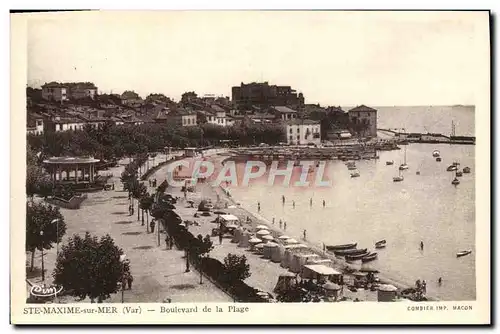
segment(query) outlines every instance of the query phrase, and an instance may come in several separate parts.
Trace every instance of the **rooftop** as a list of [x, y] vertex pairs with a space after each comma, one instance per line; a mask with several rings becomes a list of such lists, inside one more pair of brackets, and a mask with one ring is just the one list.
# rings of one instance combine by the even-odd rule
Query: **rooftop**
[[361, 105], [349, 110], [349, 112], [375, 112], [378, 110], [365, 106], [366, 105]]
[[294, 120], [286, 121], [286, 124], [289, 125], [318, 125], [321, 123], [318, 121], [316, 121], [308, 119], [296, 119]]
[[292, 109], [285, 106], [274, 106], [272, 108], [281, 113], [297, 113], [297, 111]]

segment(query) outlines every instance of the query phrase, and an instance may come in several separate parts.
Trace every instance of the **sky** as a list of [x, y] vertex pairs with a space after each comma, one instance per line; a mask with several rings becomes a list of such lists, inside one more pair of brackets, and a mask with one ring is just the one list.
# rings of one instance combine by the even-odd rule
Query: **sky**
[[198, 95], [211, 94], [231, 96], [231, 87], [254, 81], [289, 86], [304, 94], [306, 103], [319, 103], [323, 105], [358, 105], [363, 104], [379, 106], [475, 104], [481, 89], [490, 88], [479, 84], [489, 72], [489, 50], [488, 17], [486, 12], [368, 12], [300, 11], [194, 12], [130, 12], [63, 13], [41, 16], [33, 15], [28, 22], [28, 86], [38, 86], [49, 81], [91, 81], [97, 85], [100, 93], [121, 93], [125, 90], [134, 90], [143, 97], [151, 93], [162, 93], [178, 101], [183, 92], [194, 90]]

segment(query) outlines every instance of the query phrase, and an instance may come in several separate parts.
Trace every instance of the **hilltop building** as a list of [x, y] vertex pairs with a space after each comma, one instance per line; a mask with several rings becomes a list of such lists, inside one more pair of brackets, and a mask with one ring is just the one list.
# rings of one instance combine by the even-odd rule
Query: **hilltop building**
[[304, 107], [304, 98], [301, 92], [297, 94], [297, 92], [289, 86], [283, 86], [271, 85], [267, 82], [259, 83], [253, 82], [248, 84], [243, 83], [239, 86], [232, 87], [232, 100], [234, 105], [239, 109], [251, 109], [253, 105], [262, 108], [273, 106], [292, 106], [298, 108]]

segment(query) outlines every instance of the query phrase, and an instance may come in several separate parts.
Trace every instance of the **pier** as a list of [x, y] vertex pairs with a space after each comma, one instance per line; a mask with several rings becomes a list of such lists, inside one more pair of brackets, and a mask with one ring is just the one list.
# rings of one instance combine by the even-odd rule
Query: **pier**
[[377, 131], [388, 134], [392, 134], [399, 143], [439, 143], [461, 145], [475, 145], [475, 136], [447, 136], [443, 134], [435, 133], [412, 133], [400, 132], [388, 129], [382, 129], [378, 128]]

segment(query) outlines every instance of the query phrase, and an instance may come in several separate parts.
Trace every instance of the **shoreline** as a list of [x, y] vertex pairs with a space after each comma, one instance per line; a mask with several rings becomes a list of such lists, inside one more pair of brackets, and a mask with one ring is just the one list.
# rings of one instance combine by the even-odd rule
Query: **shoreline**
[[[229, 202], [237, 208], [245, 212], [251, 219], [251, 225], [254, 227], [258, 225], [265, 225], [276, 235], [281, 235], [285, 234], [289, 235], [308, 247], [312, 252], [323, 258], [331, 260], [333, 265], [333, 268], [344, 272], [347, 267], [352, 267], [345, 260], [338, 258], [333, 254], [328, 252], [323, 252], [322, 245], [311, 241], [302, 239], [286, 233], [284, 230], [278, 228], [270, 221], [256, 212], [254, 212], [234, 199], [229, 191], [225, 189], [222, 185], [216, 186], [209, 185], [214, 193], [219, 197], [220, 195], [220, 200], [225, 200]], [[413, 287], [412, 285], [392, 278], [381, 272], [377, 274], [381, 284], [392, 284], [400, 290], [408, 289]], [[219, 164], [228, 157], [216, 155], [209, 157], [212, 161]], [[426, 295], [427, 301], [440, 301], [439, 299], [430, 295]]]

